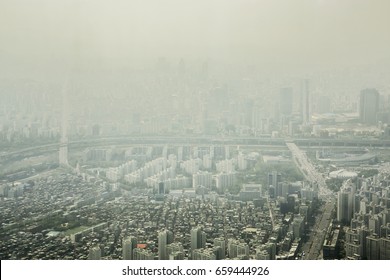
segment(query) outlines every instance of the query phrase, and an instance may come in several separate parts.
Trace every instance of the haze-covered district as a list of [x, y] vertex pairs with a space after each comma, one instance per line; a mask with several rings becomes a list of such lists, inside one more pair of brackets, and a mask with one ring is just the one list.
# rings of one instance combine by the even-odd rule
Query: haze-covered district
[[371, 0], [321, 1], [213, 0], [121, 1], [1, 0], [0, 9], [0, 259], [52, 259], [205, 260], [238, 259], [245, 260], [390, 259], [390, 32], [389, 1]]

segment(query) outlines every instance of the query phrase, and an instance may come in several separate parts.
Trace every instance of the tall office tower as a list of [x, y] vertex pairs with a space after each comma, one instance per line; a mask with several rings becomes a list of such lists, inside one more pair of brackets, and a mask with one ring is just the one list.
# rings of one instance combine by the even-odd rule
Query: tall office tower
[[63, 91], [62, 92], [62, 113], [61, 132], [61, 136], [59, 152], [59, 165], [62, 166], [68, 166], [68, 138], [67, 134], [68, 118], [68, 104], [67, 87], [64, 87]]
[[377, 115], [379, 108], [379, 94], [377, 90], [375, 89], [365, 89], [360, 92], [360, 108], [359, 113], [360, 121], [365, 124], [376, 124], [377, 120]]
[[91, 247], [89, 250], [89, 254], [88, 259], [91, 260], [100, 260], [101, 258], [101, 249], [100, 247], [96, 245], [96, 246]]
[[206, 234], [203, 232], [201, 227], [197, 227], [192, 229], [191, 230], [191, 247], [192, 253], [195, 249], [199, 249], [204, 247], [206, 242]]
[[355, 186], [351, 184], [350, 184], [343, 185], [338, 194], [337, 209], [337, 220], [345, 224], [349, 224], [353, 215], [353, 206], [355, 191]]
[[169, 255], [167, 253], [167, 245], [171, 244], [173, 241], [173, 234], [172, 232], [167, 230], [163, 230], [158, 233], [158, 252], [159, 260], [167, 260], [169, 259]]
[[292, 114], [293, 104], [293, 90], [291, 87], [281, 88], [279, 98], [280, 98], [279, 103], [279, 109], [280, 115], [288, 116]]
[[124, 239], [122, 243], [122, 250], [123, 260], [132, 260], [133, 258], [133, 251], [137, 246], [137, 239], [134, 237], [129, 237], [125, 239]]
[[309, 80], [305, 79], [302, 83], [301, 94], [301, 105], [302, 121], [305, 125], [306, 124], [310, 122], [310, 99], [309, 84]]

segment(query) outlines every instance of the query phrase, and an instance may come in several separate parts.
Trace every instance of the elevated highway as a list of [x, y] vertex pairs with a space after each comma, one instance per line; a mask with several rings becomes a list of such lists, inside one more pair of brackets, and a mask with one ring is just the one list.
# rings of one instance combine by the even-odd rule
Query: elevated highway
[[[69, 139], [68, 144], [69, 149], [76, 148], [83, 148], [99, 146], [128, 145], [230, 145], [253, 146], [265, 146], [286, 147], [286, 141], [293, 143], [300, 147], [354, 147], [377, 148], [390, 148], [390, 140], [380, 139], [340, 139], [318, 138], [292, 138], [288, 139], [282, 138], [273, 138], [265, 136], [260, 137], [218, 136], [199, 135], [189, 136], [138, 136], [124, 135], [126, 136], [98, 137], [100, 138], [93, 137], [78, 139]], [[9, 151], [2, 151], [0, 154], [0, 161], [14, 158], [21, 155], [35, 154], [43, 152], [59, 150], [61, 143], [49, 143], [51, 144], [40, 145]]]

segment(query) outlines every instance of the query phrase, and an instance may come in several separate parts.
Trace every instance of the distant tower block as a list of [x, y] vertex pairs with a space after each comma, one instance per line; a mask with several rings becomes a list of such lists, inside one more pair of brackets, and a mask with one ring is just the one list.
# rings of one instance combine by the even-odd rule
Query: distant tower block
[[68, 166], [68, 139], [67, 135], [68, 117], [68, 104], [67, 91], [65, 86], [62, 92], [62, 116], [61, 131], [62, 129], [61, 136], [59, 152], [59, 165], [62, 166]]
[[301, 101], [301, 106], [302, 120], [304, 124], [308, 124], [310, 121], [310, 99], [309, 84], [309, 80], [305, 79], [302, 84]]
[[377, 114], [379, 110], [379, 102], [380, 97], [379, 92], [375, 89], [365, 89], [360, 92], [360, 106], [359, 115], [361, 123], [372, 125], [376, 124], [377, 120]]

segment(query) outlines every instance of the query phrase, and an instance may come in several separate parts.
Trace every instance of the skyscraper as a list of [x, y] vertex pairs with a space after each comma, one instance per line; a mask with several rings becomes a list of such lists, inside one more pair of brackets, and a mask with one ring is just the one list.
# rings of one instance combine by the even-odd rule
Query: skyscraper
[[132, 260], [133, 258], [133, 251], [137, 246], [137, 239], [134, 237], [129, 237], [125, 239], [124, 239], [122, 244], [122, 248], [123, 260]]
[[61, 132], [61, 136], [59, 152], [59, 165], [62, 166], [68, 166], [68, 137], [67, 133], [68, 121], [68, 104], [67, 87], [64, 87], [64, 88], [62, 92], [62, 111]]
[[359, 113], [360, 121], [365, 124], [376, 124], [377, 120], [377, 115], [379, 108], [379, 94], [377, 90], [375, 89], [365, 89], [360, 92], [360, 108]]
[[342, 186], [338, 194], [337, 207], [337, 220], [345, 224], [349, 223], [353, 215], [353, 204], [354, 200], [353, 200], [355, 193], [355, 188], [356, 187], [351, 184], [347, 184], [347, 185]]
[[306, 124], [310, 122], [310, 101], [309, 84], [309, 80], [305, 79], [302, 84], [301, 93], [301, 105], [302, 121], [305, 125]]

